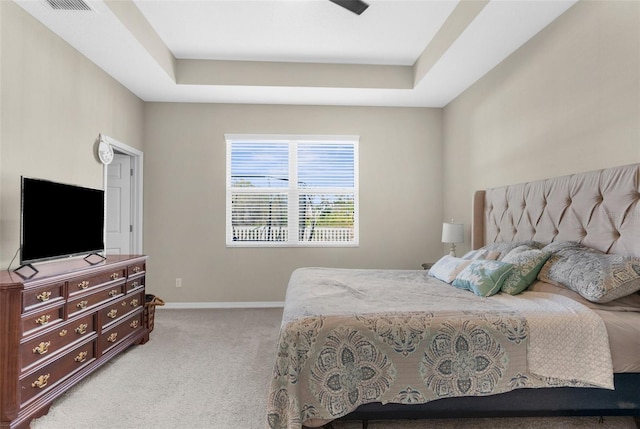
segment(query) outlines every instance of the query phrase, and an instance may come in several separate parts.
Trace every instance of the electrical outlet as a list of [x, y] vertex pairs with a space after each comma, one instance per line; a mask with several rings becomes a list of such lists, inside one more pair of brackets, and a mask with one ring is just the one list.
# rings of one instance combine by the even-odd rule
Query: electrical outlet
[[175, 284], [176, 288], [181, 288], [182, 286], [182, 278], [176, 278], [176, 282]]

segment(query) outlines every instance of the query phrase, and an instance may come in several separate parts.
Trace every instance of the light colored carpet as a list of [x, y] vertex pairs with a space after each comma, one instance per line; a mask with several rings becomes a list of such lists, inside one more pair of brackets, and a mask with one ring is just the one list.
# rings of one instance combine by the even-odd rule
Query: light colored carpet
[[[32, 422], [32, 429], [173, 429], [265, 429], [266, 398], [282, 310], [276, 309], [168, 310], [158, 309], [150, 342], [142, 346], [134, 346], [55, 401], [47, 415]], [[633, 417], [608, 417], [600, 424], [597, 417], [582, 418], [545, 418], [461, 419], [412, 421], [371, 421], [368, 427], [372, 429], [416, 429], [420, 428], [457, 429], [532, 429], [553, 428], [636, 429]], [[334, 429], [355, 429], [361, 427], [359, 422], [335, 422]]]

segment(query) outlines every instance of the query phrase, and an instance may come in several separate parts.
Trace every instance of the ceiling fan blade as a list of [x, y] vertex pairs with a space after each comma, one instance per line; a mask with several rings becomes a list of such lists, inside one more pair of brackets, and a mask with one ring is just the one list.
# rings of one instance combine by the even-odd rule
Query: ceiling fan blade
[[369, 6], [368, 4], [361, 0], [329, 0], [332, 2], [345, 8], [354, 13], [358, 15], [362, 14]]

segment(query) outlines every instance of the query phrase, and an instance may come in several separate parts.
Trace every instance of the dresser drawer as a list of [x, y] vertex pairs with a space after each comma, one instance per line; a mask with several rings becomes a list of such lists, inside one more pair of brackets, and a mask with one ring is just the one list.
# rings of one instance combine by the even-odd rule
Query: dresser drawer
[[80, 296], [68, 300], [67, 307], [67, 312], [69, 318], [81, 312], [94, 307], [114, 298], [124, 295], [124, 290], [125, 284], [121, 283], [119, 284], [115, 284], [103, 289], [101, 289], [93, 293]]
[[130, 265], [127, 267], [127, 271], [128, 277], [132, 277], [143, 273], [146, 271], [146, 263], [145, 261]]
[[61, 303], [53, 307], [49, 307], [40, 309], [27, 314], [22, 317], [22, 336], [26, 337], [53, 325], [60, 322], [64, 319], [64, 303]]
[[142, 293], [128, 294], [126, 297], [115, 301], [100, 311], [100, 322], [103, 327], [115, 322], [135, 310], [144, 306], [144, 299]]
[[65, 283], [61, 282], [23, 291], [23, 312], [27, 312], [42, 306], [56, 302], [64, 299], [64, 291]]
[[73, 321], [60, 324], [57, 329], [48, 331], [37, 337], [21, 345], [22, 367], [23, 372], [33, 365], [51, 356], [55, 356], [58, 352], [68, 345], [81, 340], [95, 333], [94, 318], [94, 314], [90, 314]]
[[96, 340], [75, 347], [71, 350], [40, 369], [24, 376], [20, 380], [20, 401], [23, 406], [38, 396], [52, 388], [58, 383], [90, 363], [95, 359], [95, 348]]
[[109, 330], [104, 330], [99, 339], [99, 343], [101, 352], [103, 354], [107, 352], [112, 348], [133, 334], [140, 331], [143, 327], [142, 319], [143, 315], [141, 307], [136, 313], [126, 318], [120, 323], [113, 326]]
[[129, 293], [145, 285], [145, 277], [143, 276], [137, 278], [133, 280], [128, 281], [126, 284], [126, 289], [127, 293]]
[[69, 296], [73, 296], [82, 293], [86, 292], [90, 289], [94, 289], [102, 286], [107, 283], [122, 280], [126, 278], [127, 268], [120, 268], [107, 271], [91, 276], [77, 277], [69, 280]]

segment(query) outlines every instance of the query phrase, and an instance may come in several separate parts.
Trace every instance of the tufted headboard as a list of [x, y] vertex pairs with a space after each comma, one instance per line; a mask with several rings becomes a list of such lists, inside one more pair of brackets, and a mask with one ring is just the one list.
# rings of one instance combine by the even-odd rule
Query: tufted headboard
[[483, 190], [475, 192], [473, 205], [472, 246], [474, 250], [491, 242], [508, 241], [534, 240], [547, 244], [553, 241], [576, 241], [608, 253], [640, 256], [640, 163], [519, 184]]

